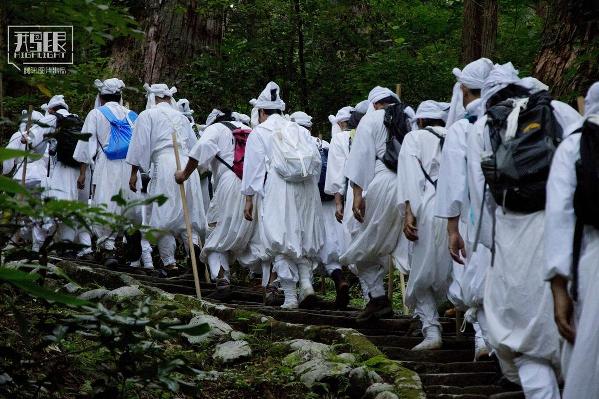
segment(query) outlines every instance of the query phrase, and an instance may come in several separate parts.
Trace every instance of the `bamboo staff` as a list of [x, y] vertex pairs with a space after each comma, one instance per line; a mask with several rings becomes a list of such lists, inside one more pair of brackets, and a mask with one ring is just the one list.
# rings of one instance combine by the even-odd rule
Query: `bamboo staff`
[[[26, 188], [26, 179], [27, 169], [28, 159], [26, 155], [25, 154], [23, 161], [22, 173], [21, 182], [23, 187]], [[28, 134], [31, 127], [32, 122], [32, 118], [33, 106], [29, 104], [28, 111], [28, 119], [26, 127], [26, 133]], [[25, 144], [25, 150], [28, 151], [29, 149], [29, 144], [28, 140], [29, 138], [27, 136], [27, 140]]]
[[[183, 184], [179, 184], [180, 193], [181, 197], [187, 234], [188, 244], [192, 267], [196, 292], [198, 299], [201, 299], [201, 293], [195, 253], [191, 223], [189, 215], [189, 211], [184, 186]], [[178, 146], [177, 141], [176, 132], [172, 131], [172, 139], [175, 156], [177, 170], [181, 170], [181, 166]]]
[[581, 115], [584, 115], [585, 113], [585, 101], [584, 97], [580, 96], [577, 98], [578, 110]]
[[400, 287], [402, 298], [403, 310], [403, 314], [405, 315], [409, 315], [409, 310], [405, 303], [406, 299], [406, 292], [405, 275], [400, 270]]

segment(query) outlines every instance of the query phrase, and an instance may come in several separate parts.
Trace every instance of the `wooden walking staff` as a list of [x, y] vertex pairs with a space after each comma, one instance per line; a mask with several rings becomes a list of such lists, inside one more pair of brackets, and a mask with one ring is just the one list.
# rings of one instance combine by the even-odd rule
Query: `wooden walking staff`
[[[26, 177], [28, 160], [27, 156], [24, 156], [23, 163], [21, 182], [23, 187], [26, 188]], [[28, 135], [32, 122], [32, 118], [33, 106], [29, 104], [28, 111], [28, 119], [26, 127], [26, 131]], [[29, 149], [29, 142], [27, 141], [25, 144], [25, 150], [28, 151]], [[28, 136], [27, 139], [28, 140]]]
[[[193, 238], [192, 229], [186, 197], [185, 189], [183, 184], [179, 184], [180, 193], [181, 197], [187, 234], [188, 244], [192, 267], [196, 292], [198, 299], [201, 299], [201, 292], [197, 267]], [[181, 166], [178, 146], [177, 141], [176, 132], [172, 131], [172, 139], [175, 156], [177, 170], [181, 170]], [[200, 246], [201, 248], [201, 241]]]
[[580, 114], [584, 116], [585, 112], [585, 98], [581, 96], [580, 95], [577, 99], [578, 110]]

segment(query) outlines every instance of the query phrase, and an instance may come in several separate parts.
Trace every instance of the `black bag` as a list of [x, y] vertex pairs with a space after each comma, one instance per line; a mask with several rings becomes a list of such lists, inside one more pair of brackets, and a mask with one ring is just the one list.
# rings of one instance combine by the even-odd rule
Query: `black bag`
[[83, 125], [83, 120], [78, 116], [74, 114], [69, 114], [68, 116], [64, 116], [59, 113], [56, 113], [57, 125], [55, 136], [57, 142], [56, 147], [56, 157], [58, 161], [67, 166], [75, 168], [79, 168], [80, 162], [76, 161], [73, 157], [74, 152], [78, 142], [82, 138], [81, 133]]
[[573, 244], [573, 249], [572, 272], [573, 277], [572, 292], [573, 299], [577, 300], [578, 292], [578, 266], [580, 258], [583, 234], [585, 225], [593, 226], [599, 230], [599, 125], [586, 120], [581, 128], [573, 133], [581, 133], [580, 144], [580, 158], [576, 163], [576, 168], [577, 186], [575, 192], [573, 204], [576, 217], [576, 223]]
[[553, 156], [557, 147], [561, 141], [562, 129], [554, 116], [551, 104], [552, 99], [547, 91], [541, 91], [530, 96], [527, 106], [519, 114], [517, 130], [514, 138], [505, 143], [501, 137], [507, 126], [507, 118], [513, 109], [513, 99], [506, 100], [490, 108], [487, 112], [487, 123], [493, 154], [481, 160], [481, 167], [487, 184], [497, 204], [515, 212], [528, 213], [539, 211], [545, 209], [546, 185]]
[[321, 202], [326, 202], [334, 200], [334, 196], [329, 194], [325, 193], [324, 189], [326, 180], [327, 167], [328, 163], [328, 152], [329, 152], [328, 148], [324, 148], [321, 143], [319, 147], [319, 151], [321, 156], [321, 171], [318, 186], [320, 194]]
[[401, 103], [389, 105], [385, 110], [384, 124], [388, 132], [388, 138], [386, 144], [386, 149], [382, 159], [381, 160], [388, 169], [396, 173], [397, 172], [398, 158], [402, 143], [405, 136], [410, 130], [410, 122], [408, 117], [405, 112], [406, 105]]

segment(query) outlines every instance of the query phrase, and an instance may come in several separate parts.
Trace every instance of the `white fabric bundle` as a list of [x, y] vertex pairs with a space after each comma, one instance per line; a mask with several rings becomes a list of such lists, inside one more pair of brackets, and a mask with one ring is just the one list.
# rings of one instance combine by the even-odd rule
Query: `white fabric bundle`
[[250, 122], [250, 118], [248, 115], [241, 113], [236, 112], [232, 112], [232, 117], [237, 121], [249, 126]]
[[[57, 106], [63, 106], [68, 110], [69, 108], [67, 104], [64, 99], [64, 95], [54, 95], [47, 104], [47, 109], [49, 109], [53, 108]], [[43, 105], [42, 108], [43, 110]]]
[[370, 104], [368, 100], [364, 100], [355, 105], [354, 110], [355, 111], [364, 114], [366, 114], [368, 110]]
[[595, 82], [589, 89], [585, 98], [585, 117], [592, 115], [599, 114], [599, 82]]
[[346, 106], [338, 110], [337, 115], [329, 115], [328, 119], [332, 126], [331, 129], [331, 137], [342, 130], [338, 124], [341, 122], [348, 121], [351, 116], [351, 112], [353, 112], [354, 108], [350, 106]]
[[531, 93], [536, 93], [541, 91], [545, 91], [549, 90], [549, 86], [545, 84], [537, 79], [531, 76], [530, 77], [526, 77], [522, 79], [523, 86], [531, 90]]
[[419, 105], [413, 119], [437, 119], [445, 121], [447, 120], [448, 112], [450, 104], [445, 102], [439, 102], [431, 100], [426, 100]]
[[312, 126], [312, 117], [304, 112], [300, 111], [299, 111], [292, 113], [290, 116], [290, 120], [306, 128], [311, 128]]
[[280, 98], [280, 87], [275, 83], [271, 81], [266, 86], [257, 99], [253, 104], [255, 108], [262, 109], [266, 109], [279, 110], [284, 111], [286, 106], [284, 101]]
[[181, 99], [177, 101], [177, 106], [179, 111], [189, 119], [191, 124], [194, 125], [195, 123], [193, 116], [192, 116], [194, 112], [190, 107], [190, 105], [189, 100], [185, 99]]
[[211, 112], [207, 117], [205, 125], [208, 126], [212, 125], [217, 118], [221, 116], [225, 115], [223, 112], [215, 108]]
[[482, 58], [468, 64], [461, 70], [458, 68], [454, 68], [452, 72], [458, 81], [454, 84], [450, 109], [446, 124], [447, 128], [455, 122], [463, 117], [465, 110], [463, 104], [463, 94], [461, 88], [461, 84], [470, 89], [482, 89], [485, 80], [488, 76], [493, 67], [492, 61], [486, 58]]
[[372, 104], [374, 104], [383, 99], [390, 96], [393, 97], [399, 101], [400, 101], [399, 97], [393, 92], [390, 89], [379, 86], [374, 87], [369, 93], [368, 97], [368, 101]]
[[[97, 78], [94, 82], [94, 86], [98, 89], [98, 95], [96, 96], [94, 108], [99, 108], [101, 105], [99, 96], [106, 94], [115, 94], [120, 93], [125, 86], [124, 82], [117, 78], [111, 78], [103, 81]], [[121, 100], [121, 106], [122, 104], [122, 98]]]
[[146, 82], [143, 87], [146, 90], [148, 99], [147, 98], [146, 109], [153, 108], [156, 104], [155, 100], [156, 96], [161, 97], [171, 97], [171, 105], [174, 109], [178, 109], [177, 104], [173, 97], [177, 90], [174, 86], [170, 88], [165, 84], [152, 84], [151, 86]]
[[486, 113], [486, 105], [489, 99], [495, 94], [506, 87], [511, 84], [515, 84], [525, 87], [518, 75], [518, 70], [515, 69], [511, 62], [502, 65], [496, 64], [485, 80], [481, 93], [482, 103], [482, 111]]

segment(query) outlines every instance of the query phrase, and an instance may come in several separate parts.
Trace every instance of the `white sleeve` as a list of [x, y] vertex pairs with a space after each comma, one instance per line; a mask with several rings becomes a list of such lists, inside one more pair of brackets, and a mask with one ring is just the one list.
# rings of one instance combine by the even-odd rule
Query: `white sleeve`
[[346, 162], [346, 151], [344, 150], [343, 133], [338, 133], [333, 136], [330, 144], [328, 153], [326, 177], [324, 191], [328, 194], [333, 195], [338, 193], [345, 197], [347, 187], [347, 180], [343, 173]]
[[576, 134], [569, 137], [559, 146], [554, 156], [547, 185], [547, 195], [545, 225], [545, 279], [549, 280], [557, 275], [570, 277], [573, 252], [573, 240], [576, 218], [574, 212], [573, 204], [577, 181], [575, 163], [579, 157], [580, 135]]
[[202, 169], [208, 169], [209, 164], [220, 151], [218, 144], [219, 135], [222, 133], [218, 127], [214, 125], [212, 125], [205, 130], [199, 140], [198, 140], [190, 151], [189, 156], [198, 161], [198, 166]]
[[374, 124], [369, 120], [363, 119], [359, 125], [345, 167], [344, 173], [347, 178], [365, 191], [367, 191], [370, 183], [374, 178], [375, 174], [376, 158], [377, 154], [373, 134], [372, 128]]
[[47, 141], [44, 140], [44, 136], [47, 134], [52, 133], [56, 130], [56, 117], [53, 115], [48, 115], [39, 120], [41, 125], [34, 124], [29, 131], [29, 136], [31, 140], [31, 147], [34, 152], [43, 154], [45, 152], [47, 145]]
[[91, 164], [98, 148], [97, 141], [98, 122], [97, 113], [99, 113], [92, 110], [88, 114], [86, 118], [82, 129], [82, 133], [87, 133], [91, 134], [88, 141], [78, 141], [77, 145], [73, 154], [73, 158], [77, 161], [87, 164]]
[[437, 191], [435, 209], [436, 216], [444, 218], [456, 217], [460, 215], [465, 201], [468, 197], [467, 160], [465, 148], [461, 145], [459, 135], [463, 134], [463, 130], [469, 128], [470, 124], [465, 120], [461, 120], [450, 127], [446, 136], [441, 156], [439, 175], [437, 183]]
[[139, 116], [135, 124], [126, 159], [126, 162], [134, 166], [138, 166], [145, 171], [149, 171], [151, 160], [151, 134], [152, 120], [147, 112], [142, 112]]
[[243, 176], [241, 186], [241, 193], [245, 195], [253, 195], [256, 193], [263, 195], [263, 189], [266, 172], [265, 158], [266, 154], [266, 150], [258, 132], [254, 130], [254, 133], [250, 134], [246, 146], [243, 170]]
[[563, 131], [563, 136], [564, 140], [572, 131], [581, 126], [583, 118], [575, 109], [568, 105], [562, 102], [558, 101], [552, 101], [551, 104], [554, 110], [554, 114]]
[[418, 140], [416, 132], [412, 131], [405, 136], [401, 148], [398, 159], [398, 169], [397, 173], [398, 185], [398, 206], [409, 200], [410, 206], [414, 215], [418, 215], [422, 200], [423, 186], [425, 183], [425, 178], [421, 169], [418, 161], [421, 157]]

